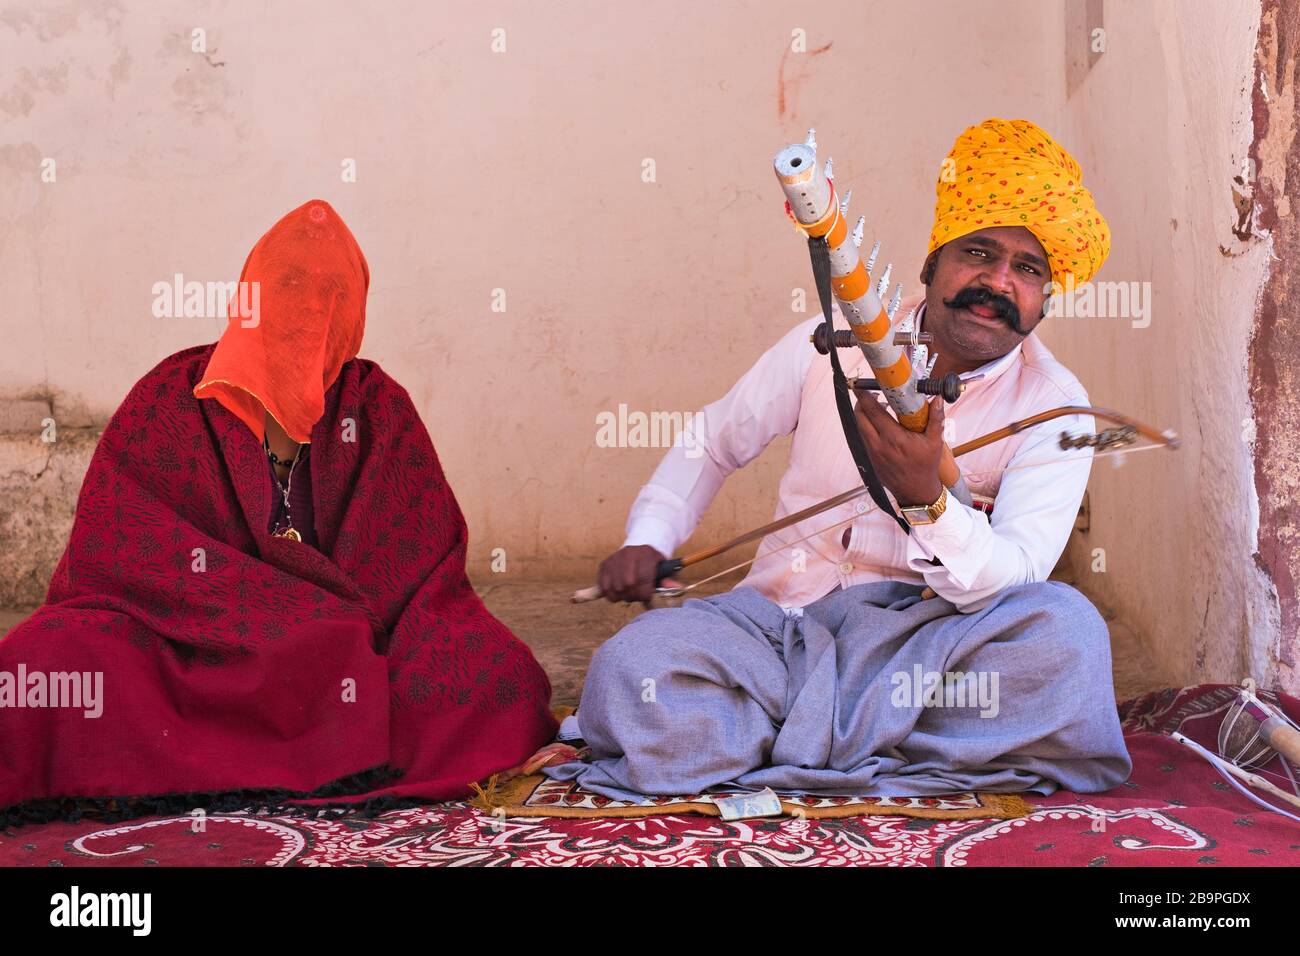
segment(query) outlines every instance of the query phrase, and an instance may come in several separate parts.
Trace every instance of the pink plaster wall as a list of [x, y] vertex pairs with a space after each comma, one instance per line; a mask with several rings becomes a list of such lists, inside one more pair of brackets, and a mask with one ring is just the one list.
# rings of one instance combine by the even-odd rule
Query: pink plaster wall
[[[1259, 237], [1239, 239], [1231, 178], [1246, 155], [1260, 0], [1102, 4], [1108, 50], [1065, 83], [1084, 0], [956, 3], [695, 4], [174, 3], [167, 6], [82, 0], [0, 6], [0, 272], [4, 277], [0, 397], [50, 396], [61, 422], [102, 422], [138, 377], [166, 354], [217, 337], [220, 319], [154, 318], [151, 285], [178, 272], [197, 280], [234, 280], [251, 244], [282, 213], [313, 196], [328, 199], [352, 226], [372, 266], [366, 354], [405, 384], [423, 415], [471, 525], [471, 572], [486, 574], [492, 548], [505, 548], [511, 572], [540, 573], [589, 568], [620, 542], [627, 506], [663, 449], [596, 447], [596, 415], [619, 408], [689, 412], [715, 398], [802, 314], [791, 311], [791, 291], [809, 284], [805, 251], [784, 220], [770, 157], [814, 124], [838, 175], [911, 293], [924, 254], [939, 163], [961, 129], [988, 116], [1030, 117], [1073, 150], [1114, 232], [1114, 253], [1099, 277], [1153, 282], [1156, 314], [1148, 330], [1062, 323], [1042, 333], [1097, 401], [1184, 433], [1185, 451], [1159, 464], [1141, 460], [1092, 481], [1093, 531], [1071, 549], [1077, 567], [1101, 546], [1108, 562], [1089, 587], [1133, 619], [1169, 679], [1238, 679], [1246, 667], [1267, 680], [1279, 632], [1272, 583], [1254, 561], [1259, 515], [1254, 490], [1246, 352], [1271, 249]], [[769, 517], [785, 454], [780, 442], [725, 488], [695, 540], [713, 541]], [[807, 53], [790, 51], [793, 30], [806, 31]], [[206, 53], [191, 51], [193, 29], [206, 30]], [[491, 311], [493, 289], [505, 289], [507, 312]], [[356, 160], [357, 182], [341, 181], [342, 162]], [[505, 29], [506, 52], [492, 52], [493, 28]], [[57, 181], [41, 182], [44, 159], [56, 161]], [[656, 182], [641, 181], [646, 158], [656, 162]]]

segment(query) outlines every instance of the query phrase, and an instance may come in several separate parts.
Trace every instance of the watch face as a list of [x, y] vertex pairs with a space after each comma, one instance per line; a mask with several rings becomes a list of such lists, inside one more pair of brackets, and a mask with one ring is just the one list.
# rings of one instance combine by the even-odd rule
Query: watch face
[[906, 507], [901, 509], [902, 516], [911, 524], [914, 525], [929, 524], [934, 523], [934, 519], [930, 515], [927, 505], [918, 507]]

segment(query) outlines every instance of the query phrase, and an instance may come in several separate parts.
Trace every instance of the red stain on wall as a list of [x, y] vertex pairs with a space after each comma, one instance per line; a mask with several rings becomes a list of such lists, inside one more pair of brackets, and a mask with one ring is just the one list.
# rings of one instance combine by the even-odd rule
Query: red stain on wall
[[784, 119], [787, 107], [787, 91], [794, 92], [808, 75], [807, 63], [802, 58], [821, 55], [831, 48], [833, 40], [822, 46], [803, 53], [795, 53], [794, 55], [801, 58], [798, 71], [791, 77], [787, 77], [787, 67], [789, 58], [793, 51], [788, 43], [784, 50], [779, 65], [777, 83], [777, 97], [778, 119]]

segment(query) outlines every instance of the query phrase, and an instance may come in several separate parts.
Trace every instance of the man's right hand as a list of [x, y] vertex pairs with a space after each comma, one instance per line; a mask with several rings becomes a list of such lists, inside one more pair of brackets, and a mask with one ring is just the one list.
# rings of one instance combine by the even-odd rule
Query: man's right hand
[[[652, 547], [644, 545], [623, 547], [602, 562], [598, 572], [598, 585], [604, 597], [610, 601], [639, 601], [648, 606], [656, 587], [655, 574], [658, 564], [666, 558]], [[670, 578], [665, 578], [661, 585], [665, 587], [680, 587], [679, 583]]]

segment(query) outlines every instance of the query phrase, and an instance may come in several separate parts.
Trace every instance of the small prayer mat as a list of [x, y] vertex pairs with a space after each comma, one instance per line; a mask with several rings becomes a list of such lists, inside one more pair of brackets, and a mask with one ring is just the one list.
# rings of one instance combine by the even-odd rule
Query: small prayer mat
[[[553, 780], [541, 773], [524, 773], [508, 779], [491, 778], [485, 786], [474, 785], [477, 794], [470, 804], [490, 814], [508, 817], [551, 817], [574, 818], [641, 817], [690, 813], [719, 816], [718, 800], [744, 792], [718, 788], [702, 793], [649, 798], [643, 803], [616, 800], [585, 790], [574, 782]], [[818, 796], [809, 794], [779, 794], [784, 815], [814, 819], [872, 815], [894, 815], [936, 819], [1019, 818], [1032, 814], [1033, 807], [1017, 794], [965, 792], [919, 797]], [[573, 707], [558, 707], [553, 710], [558, 721], [573, 713]], [[536, 757], [522, 766], [527, 770], [537, 767]]]

